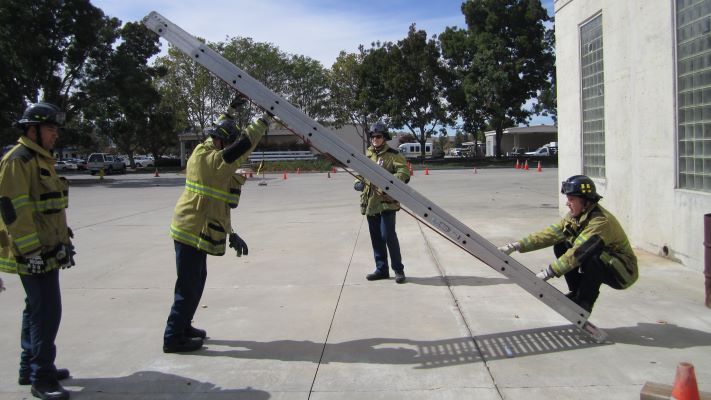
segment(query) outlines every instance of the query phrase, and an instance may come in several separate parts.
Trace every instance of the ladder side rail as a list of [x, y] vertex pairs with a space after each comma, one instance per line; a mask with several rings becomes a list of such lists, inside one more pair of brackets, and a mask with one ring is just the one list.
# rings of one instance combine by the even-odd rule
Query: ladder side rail
[[325, 127], [306, 115], [300, 110], [213, 50], [157, 13], [153, 12], [144, 19], [144, 25], [158, 34], [258, 105], [278, 116], [288, 129], [308, 143], [322, 151], [330, 154], [346, 166], [356, 171], [421, 218], [426, 224], [442, 233], [461, 248], [510, 279], [571, 322], [599, 341], [606, 335], [587, 321], [589, 313], [570, 300], [550, 284], [539, 279], [527, 268], [513, 258], [498, 251], [497, 247], [409, 186], [404, 183], [339, 138]]

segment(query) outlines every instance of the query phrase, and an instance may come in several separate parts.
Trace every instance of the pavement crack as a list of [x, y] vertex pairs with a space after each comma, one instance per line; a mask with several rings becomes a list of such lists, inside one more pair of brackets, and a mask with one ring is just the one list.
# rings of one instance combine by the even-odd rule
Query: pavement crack
[[446, 275], [436, 255], [436, 253], [423, 229], [423, 222], [417, 220], [418, 227], [423, 238], [427, 251], [446, 285], [450, 294], [451, 298], [459, 316], [474, 344], [477, 352], [487, 370], [487, 371], [500, 398], [504, 398], [501, 392], [484, 354], [480, 346], [475, 337], [463, 311], [460, 306], [460, 302], [455, 293], [450, 281]]

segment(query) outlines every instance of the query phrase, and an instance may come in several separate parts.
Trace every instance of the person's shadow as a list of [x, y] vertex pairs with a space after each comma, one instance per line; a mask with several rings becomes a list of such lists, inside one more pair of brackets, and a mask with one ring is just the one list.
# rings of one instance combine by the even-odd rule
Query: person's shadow
[[71, 378], [61, 383], [71, 392], [72, 399], [126, 400], [131, 399], [160, 400], [216, 398], [248, 400], [267, 400], [272, 396], [267, 392], [250, 388], [240, 389], [223, 389], [209, 382], [203, 382], [180, 376], [153, 371], [140, 371], [128, 376], [120, 377], [92, 378]]

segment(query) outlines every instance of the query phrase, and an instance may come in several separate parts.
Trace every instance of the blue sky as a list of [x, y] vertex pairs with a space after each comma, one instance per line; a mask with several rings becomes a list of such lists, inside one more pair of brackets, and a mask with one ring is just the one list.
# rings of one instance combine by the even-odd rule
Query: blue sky
[[[288, 53], [305, 55], [320, 61], [329, 69], [341, 50], [354, 53], [361, 43], [367, 47], [374, 41], [396, 41], [405, 37], [410, 24], [414, 23], [430, 35], [442, 33], [447, 26], [464, 27], [464, 19], [461, 13], [461, 0], [363, 0], [359, 1], [313, 0], [205, 0], [201, 1], [167, 0], [92, 0], [92, 4], [100, 8], [107, 14], [126, 22], [140, 20], [151, 11], [156, 11], [192, 34], [214, 42], [237, 36], [250, 37], [256, 41], [271, 43]], [[552, 0], [543, 0], [543, 4], [552, 16]]]

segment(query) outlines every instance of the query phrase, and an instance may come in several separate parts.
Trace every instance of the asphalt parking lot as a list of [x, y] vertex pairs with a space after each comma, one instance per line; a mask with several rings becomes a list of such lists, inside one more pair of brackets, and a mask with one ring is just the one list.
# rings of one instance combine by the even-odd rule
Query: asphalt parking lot
[[[75, 399], [523, 399], [635, 399], [646, 381], [672, 384], [678, 362], [693, 362], [701, 391], [711, 391], [711, 310], [704, 306], [703, 273], [639, 250], [640, 280], [628, 290], [618, 291], [605, 287], [589, 320], [609, 334], [608, 342], [597, 344], [578, 332], [569, 322], [491, 268], [478, 261], [402, 211], [398, 215], [397, 226], [408, 282], [398, 286], [393, 280], [368, 282], [364, 276], [374, 268], [367, 225], [360, 212], [351, 176], [341, 171], [334, 174], [268, 175], [264, 187], [255, 176], [244, 188], [240, 205], [233, 213], [233, 227], [249, 244], [249, 255], [238, 259], [230, 248], [224, 257], [208, 257], [208, 282], [194, 324], [207, 330], [209, 338], [201, 351], [183, 355], [162, 353], [162, 333], [172, 300], [175, 272], [173, 244], [168, 234], [173, 208], [183, 188], [184, 176], [172, 173], [105, 176], [104, 180], [85, 174], [71, 175], [69, 222], [75, 233], [78, 266], [62, 272], [63, 318], [57, 342], [57, 366], [71, 369], [72, 378], [64, 382]], [[521, 171], [512, 169], [477, 170], [417, 171], [409, 184], [497, 246], [551, 224], [560, 214], [557, 169]], [[28, 388], [17, 385], [20, 321], [25, 295], [16, 276], [2, 275], [8, 290], [0, 294], [0, 399], [31, 399]], [[543, 250], [514, 257], [536, 272], [551, 261], [552, 252]], [[552, 283], [563, 291], [562, 278]]]

